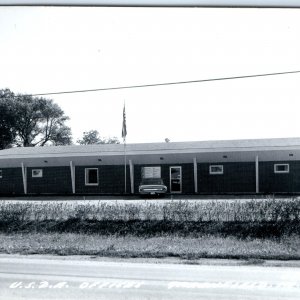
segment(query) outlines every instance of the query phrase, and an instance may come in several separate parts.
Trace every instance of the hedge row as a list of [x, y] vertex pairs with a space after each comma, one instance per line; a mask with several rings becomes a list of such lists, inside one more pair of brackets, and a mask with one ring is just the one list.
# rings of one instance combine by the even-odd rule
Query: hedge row
[[210, 221], [225, 222], [265, 222], [300, 221], [300, 198], [295, 198], [287, 200], [265, 199], [261, 200], [211, 201], [178, 201], [160, 202], [158, 199], [156, 202], [138, 201], [136, 203], [116, 202], [109, 203], [105, 202], [88, 203], [66, 202], [62, 203], [54, 202], [21, 202], [23, 203], [0, 202], [0, 220], [12, 222], [22, 221], [24, 222], [35, 221], [52, 220], [63, 221], [76, 218], [83, 220], [114, 221], [129, 221], [133, 220], [154, 221], [161, 221], [159, 220], [179, 222], [185, 221], [194, 222]]
[[205, 235], [225, 236], [234, 236], [240, 238], [245, 238], [249, 237], [256, 238], [279, 238], [285, 236], [296, 235], [300, 236], [300, 222], [296, 221], [266, 222], [204, 222], [172, 221], [109, 221], [83, 220], [79, 218], [75, 218], [63, 221], [47, 220], [41, 221], [19, 222], [14, 222], [0, 221], [0, 232], [7, 233], [23, 232], [24, 233], [33, 232], [54, 233], [81, 233], [88, 234], [111, 235], [123, 236], [128, 235], [144, 237], [148, 237], [166, 235], [197, 237]]

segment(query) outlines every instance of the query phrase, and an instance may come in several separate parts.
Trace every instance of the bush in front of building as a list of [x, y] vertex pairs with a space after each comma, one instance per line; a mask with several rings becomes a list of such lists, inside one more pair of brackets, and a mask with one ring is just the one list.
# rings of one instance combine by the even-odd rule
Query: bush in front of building
[[288, 199], [267, 199], [262, 200], [208, 201], [179, 201], [155, 202], [139, 201], [135, 203], [117, 202], [89, 202], [83, 203], [71, 202], [15, 202], [5, 201], [0, 203], [0, 232], [69, 232], [92, 233], [103, 235], [125, 235], [148, 236], [165, 235], [196, 236], [207, 235], [234, 236], [242, 238], [251, 237], [280, 237], [293, 234], [300, 235], [300, 199], [296, 198]]

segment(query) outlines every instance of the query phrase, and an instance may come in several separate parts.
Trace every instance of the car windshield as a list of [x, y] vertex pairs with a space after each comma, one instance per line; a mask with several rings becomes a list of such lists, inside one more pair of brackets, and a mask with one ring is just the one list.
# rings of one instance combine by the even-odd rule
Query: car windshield
[[163, 184], [163, 182], [161, 178], [145, 178], [147, 179], [143, 179], [141, 183], [142, 185], [146, 185], [151, 184], [159, 185]]

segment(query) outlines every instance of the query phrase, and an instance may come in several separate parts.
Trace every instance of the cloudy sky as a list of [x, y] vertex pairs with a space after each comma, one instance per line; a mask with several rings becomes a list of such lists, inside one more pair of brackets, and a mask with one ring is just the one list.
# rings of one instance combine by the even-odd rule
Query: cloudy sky
[[[290, 9], [161, 8], [16, 7], [0, 7], [0, 88], [8, 88], [17, 93], [42, 93], [182, 81], [300, 70], [300, 10]], [[72, 129], [75, 142], [85, 130], [97, 129], [102, 136], [116, 136], [121, 140], [122, 115], [123, 103], [126, 102], [128, 142], [164, 142], [165, 138], [175, 141], [286, 137], [300, 137], [300, 73], [287, 75], [154, 87], [48, 96], [61, 106], [70, 119], [68, 124]]]

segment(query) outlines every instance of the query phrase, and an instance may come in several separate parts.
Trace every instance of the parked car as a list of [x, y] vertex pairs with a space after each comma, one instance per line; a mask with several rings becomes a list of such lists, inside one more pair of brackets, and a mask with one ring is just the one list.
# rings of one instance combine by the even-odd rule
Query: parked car
[[164, 184], [163, 180], [160, 178], [147, 178], [142, 180], [139, 186], [139, 193], [142, 195], [163, 195], [167, 192], [167, 188]]

